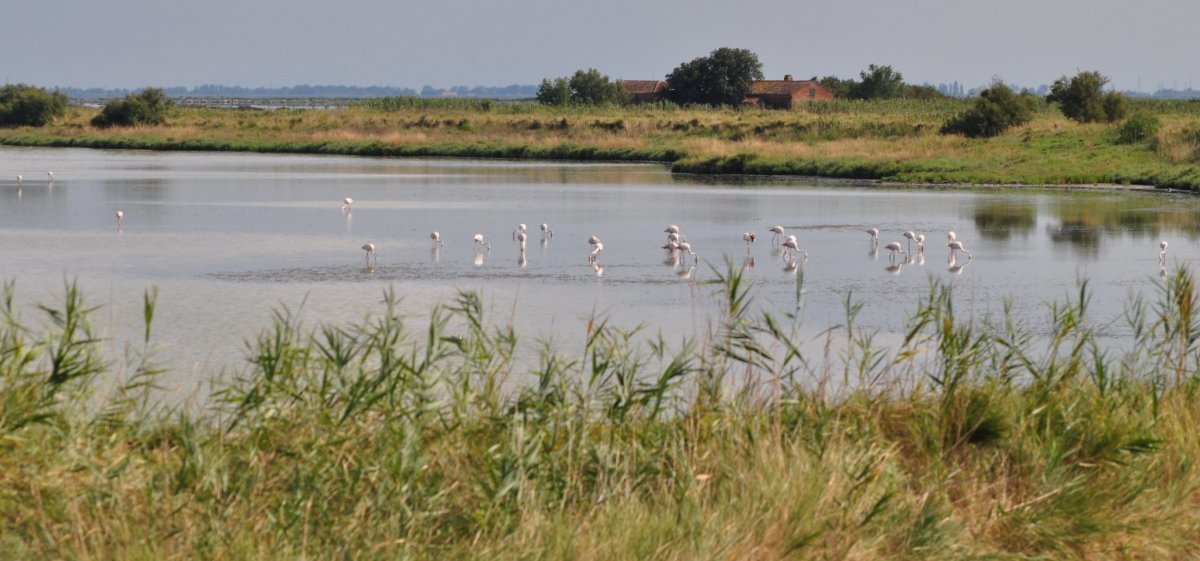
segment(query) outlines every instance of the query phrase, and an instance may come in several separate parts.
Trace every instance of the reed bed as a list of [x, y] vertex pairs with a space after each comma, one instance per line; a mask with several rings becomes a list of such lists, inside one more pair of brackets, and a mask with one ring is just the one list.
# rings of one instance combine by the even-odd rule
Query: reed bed
[[65, 118], [50, 127], [0, 129], [0, 144], [137, 149], [276, 152], [405, 157], [415, 156], [600, 161], [653, 161], [670, 163], [675, 172], [707, 174], [801, 175], [922, 183], [1042, 184], [1142, 184], [1185, 189], [1200, 187], [1200, 102], [1134, 100], [1133, 110], [1154, 115], [1163, 123], [1154, 139], [1123, 145], [1114, 125], [1083, 125], [1067, 120], [1053, 107], [1042, 105], [1029, 124], [992, 139], [969, 139], [938, 134], [943, 122], [969, 106], [969, 100], [839, 101], [809, 104], [794, 110], [692, 108], [669, 105], [574, 107], [547, 107], [529, 103], [460, 99], [380, 98], [337, 110], [258, 110], [175, 108], [165, 126], [97, 129], [88, 124], [97, 110], [73, 107]]
[[[0, 308], [0, 545], [6, 559], [965, 559], [1184, 559], [1200, 548], [1200, 432], [1197, 286], [1183, 268], [1166, 276], [1155, 298], [1130, 300], [1126, 315], [1133, 339], [1125, 352], [1104, 348], [1089, 317], [1087, 284], [1070, 301], [1048, 305], [1049, 327], [1036, 333], [1011, 320], [986, 329], [957, 317], [951, 287], [932, 281], [896, 347], [884, 348], [855, 322], [860, 307], [847, 295], [845, 321], [818, 336], [818, 355], [799, 337], [798, 312], [763, 312], [738, 268], [728, 262], [711, 285], [714, 318], [706, 336], [677, 342], [593, 317], [580, 352], [562, 353], [549, 343], [526, 341], [510, 325], [494, 322], [479, 295], [463, 291], [419, 321], [398, 316], [396, 292], [387, 290], [380, 314], [352, 325], [310, 324], [299, 314], [283, 308], [248, 346], [246, 368], [217, 377], [213, 398], [195, 407], [172, 407], [155, 401], [154, 293], [145, 296], [145, 344], [121, 364], [106, 363], [83, 295], [68, 285], [62, 306], [40, 306], [29, 317], [13, 306], [14, 285], [8, 284]], [[518, 368], [520, 353], [535, 353], [534, 369]], [[795, 310], [804, 300], [800, 275]]]

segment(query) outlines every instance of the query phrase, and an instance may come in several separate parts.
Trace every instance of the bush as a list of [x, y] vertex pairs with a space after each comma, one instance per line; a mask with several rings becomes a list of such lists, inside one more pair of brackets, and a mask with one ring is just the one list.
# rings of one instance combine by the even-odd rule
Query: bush
[[161, 88], [147, 88], [139, 93], [131, 94], [120, 100], [114, 100], [107, 102], [100, 114], [92, 120], [92, 125], [98, 127], [152, 125], [158, 125], [166, 123], [166, 112], [172, 104]]
[[860, 72], [860, 80], [851, 90], [850, 95], [851, 99], [890, 99], [904, 97], [906, 92], [902, 74], [894, 70], [890, 65], [880, 66], [871, 63], [867, 70]]
[[571, 78], [544, 79], [539, 87], [536, 97], [539, 102], [546, 105], [563, 105], [570, 104], [591, 105], [616, 104], [624, 102], [626, 97], [625, 91], [619, 81], [613, 81], [593, 68], [586, 71], [578, 70]]
[[1002, 83], [995, 83], [990, 88], [983, 90], [973, 106], [967, 111], [948, 120], [941, 129], [942, 134], [962, 134], [972, 138], [997, 136], [1011, 127], [1021, 125], [1029, 121], [1033, 115], [1035, 100], [1033, 96], [1028, 94], [1014, 94], [1010, 88]]
[[1148, 113], [1140, 112], [1134, 114], [1121, 125], [1118, 129], [1119, 142], [1123, 144], [1132, 144], [1153, 138], [1157, 134], [1160, 123], [1157, 117]]
[[1103, 87], [1109, 82], [1108, 78], [1094, 71], [1081, 72], [1072, 78], [1062, 77], [1055, 81], [1046, 101], [1059, 103], [1063, 114], [1069, 118], [1083, 123], [1094, 122], [1114, 122], [1124, 117], [1127, 111], [1127, 102], [1122, 94], [1115, 92], [1103, 93]]
[[68, 102], [67, 96], [57, 91], [51, 93], [45, 89], [23, 84], [0, 86], [0, 126], [42, 126], [50, 124], [55, 118], [64, 115]]

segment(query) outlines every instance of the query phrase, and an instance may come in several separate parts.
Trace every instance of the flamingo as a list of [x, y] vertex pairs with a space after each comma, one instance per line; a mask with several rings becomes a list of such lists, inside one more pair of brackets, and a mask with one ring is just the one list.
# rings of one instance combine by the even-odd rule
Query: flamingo
[[118, 229], [122, 228], [124, 215], [123, 211], [117, 210], [115, 214]]
[[922, 234], [918, 234], [916, 238], [918, 249], [918, 253], [922, 255], [924, 249], [923, 244], [925, 240], [925, 236]]
[[440, 236], [440, 232], [434, 231], [430, 233], [430, 237], [434, 246], [442, 246], [443, 244]]
[[600, 243], [600, 239], [595, 235], [591, 235], [588, 240], [589, 244], [594, 246]]
[[552, 229], [545, 223], [540, 224], [540, 231], [541, 229], [543, 239], [552, 238], [554, 234]]
[[49, 184], [54, 182], [54, 175], [53, 171], [47, 171], [48, 179]]
[[352, 210], [353, 199], [349, 197], [345, 197], [343, 200], [343, 204], [341, 208], [342, 211], [345, 212]]
[[588, 263], [598, 263], [598, 257], [599, 253], [603, 251], [604, 247], [603, 243], [597, 242], [593, 244], [593, 248], [588, 257]]
[[684, 251], [685, 251], [694, 256], [697, 263], [698, 263], [698, 256], [696, 252], [694, 252], [689, 242], [684, 241], [677, 244], [675, 244], [681, 256]]
[[908, 253], [904, 251], [900, 243], [898, 242], [892, 242], [885, 245], [884, 249], [891, 251], [889, 256], [893, 263], [896, 253], [900, 253], [904, 255], [907, 261]]
[[972, 258], [971, 253], [966, 249], [961, 241], [952, 241], [947, 244], [951, 251], [951, 256], [954, 257], [957, 251], [961, 251], [967, 254], [969, 260]]
[[968, 261], [958, 265], [956, 257], [952, 255], [949, 262], [948, 266], [948, 270], [950, 273], [958, 275], [962, 273], [963, 269], [972, 261], [969, 258]]
[[527, 235], [525, 231], [521, 231], [516, 234], [516, 240], [518, 241], [521, 253], [524, 253], [526, 248]]
[[879, 237], [879, 230], [876, 228], [871, 228], [865, 231], [871, 236], [871, 240], [873, 245], [877, 245]]
[[366, 260], [368, 267], [370, 264], [373, 256], [376, 264], [378, 258], [376, 250], [376, 246], [372, 243], [366, 243], [361, 247], [366, 253]]
[[779, 225], [776, 225], [769, 228], [767, 230], [773, 233], [772, 244], [777, 243], [778, 238], [783, 237], [785, 231], [783, 227]]
[[950, 231], [947, 233], [948, 241], [952, 242], [956, 240], [956, 234], [954, 231]]
[[908, 251], [911, 252], [911, 247], [912, 241], [916, 240], [916, 233], [910, 230], [911, 231], [906, 231], [902, 234], [908, 241]]
[[784, 241], [782, 245], [789, 257], [796, 253], [803, 254], [804, 261], [806, 262], [808, 258], [808, 255], [806, 251], [799, 249], [797, 238], [793, 235], [789, 235]]
[[19, 187], [23, 185], [23, 176], [18, 174], [16, 177]]
[[667, 237], [668, 242], [671, 243], [677, 243], [681, 240], [679, 234], [675, 233], [669, 233]]
[[513, 232], [512, 236], [513, 240], [517, 239], [518, 234], [522, 234], [526, 232], [527, 228], [526, 224], [522, 223], [523, 224], [518, 224], [517, 229]]
[[476, 252], [480, 252], [481, 248], [486, 247], [490, 254], [490, 243], [484, 241], [484, 238], [482, 234], [476, 234], [473, 239], [474, 241]]
[[754, 242], [756, 238], [756, 234], [753, 232], [746, 232], [742, 234], [742, 238], [746, 243], [747, 253], [749, 254], [751, 250], [751, 246]]
[[1160, 242], [1159, 263], [1161, 267], [1165, 267], [1166, 261], [1166, 254], [1168, 245], [1167, 241], [1164, 240]]
[[663, 231], [669, 234], [679, 234], [680, 230], [679, 225], [671, 224]]

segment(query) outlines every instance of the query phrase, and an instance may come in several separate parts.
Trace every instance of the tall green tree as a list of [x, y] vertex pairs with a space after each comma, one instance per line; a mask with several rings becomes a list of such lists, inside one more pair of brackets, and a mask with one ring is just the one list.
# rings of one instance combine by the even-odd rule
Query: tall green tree
[[619, 104], [625, 101], [626, 95], [620, 81], [615, 81], [595, 69], [577, 70], [574, 75], [568, 78], [543, 79], [536, 96], [539, 102], [548, 105], [565, 105], [569, 103], [583, 105]]
[[24, 84], [11, 84], [0, 87], [0, 126], [44, 126], [65, 113], [68, 102], [67, 96], [58, 91], [50, 92], [42, 88]]
[[902, 74], [894, 70], [890, 65], [880, 66], [871, 63], [868, 68], [860, 73], [861, 80], [851, 89], [850, 97], [854, 99], [888, 99], [904, 97], [906, 92]]
[[1064, 76], [1055, 81], [1047, 98], [1049, 102], [1058, 103], [1064, 115], [1079, 122], [1114, 122], [1124, 117], [1127, 111], [1127, 102], [1122, 94], [1115, 92], [1104, 92], [1103, 87], [1110, 82], [1108, 78], [1095, 71], [1084, 71], [1071, 78]]
[[681, 104], [696, 103], [715, 105], [738, 105], [750, 94], [753, 82], [763, 79], [762, 66], [756, 54], [746, 49], [726, 48], [718, 48], [706, 57], [701, 57], [682, 64], [666, 76], [667, 85], [666, 98]]

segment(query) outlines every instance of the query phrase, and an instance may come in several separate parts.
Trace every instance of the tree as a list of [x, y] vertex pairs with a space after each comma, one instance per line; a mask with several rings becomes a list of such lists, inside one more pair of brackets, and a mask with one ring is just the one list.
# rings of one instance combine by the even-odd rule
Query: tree
[[990, 137], [1000, 135], [1009, 128], [1026, 123], [1032, 118], [1036, 98], [1030, 94], [1016, 94], [1006, 85], [1000, 82], [994, 82], [992, 86], [982, 91], [972, 107], [967, 111], [952, 118], [945, 123], [940, 131], [944, 134], [962, 134], [969, 137]]
[[861, 81], [857, 83], [850, 93], [850, 97], [854, 99], [889, 99], [903, 97], [905, 93], [905, 85], [901, 74], [888, 65], [878, 66], [871, 64], [867, 70], [860, 72]]
[[624, 102], [626, 95], [624, 89], [619, 81], [613, 81], [595, 69], [579, 70], [570, 78], [544, 79], [537, 93], [538, 102], [549, 105], [564, 105], [568, 103], [584, 105], [618, 104]]
[[1046, 97], [1047, 101], [1058, 103], [1064, 115], [1081, 123], [1106, 121], [1113, 122], [1123, 118], [1127, 110], [1127, 102], [1122, 94], [1115, 92], [1103, 93], [1103, 87], [1109, 82], [1108, 78], [1095, 71], [1084, 71], [1071, 78], [1064, 76], [1055, 81], [1051, 88], [1050, 94]]
[[65, 113], [68, 102], [67, 96], [57, 91], [52, 93], [42, 88], [24, 84], [11, 84], [0, 87], [0, 126], [44, 126]]
[[667, 86], [666, 97], [679, 104], [696, 103], [715, 105], [738, 105], [750, 94], [753, 82], [763, 79], [762, 66], [756, 54], [746, 49], [718, 48], [706, 57], [701, 57], [682, 64], [666, 76]]
[[106, 103], [100, 114], [93, 118], [91, 125], [104, 128], [114, 126], [156, 125], [165, 123], [167, 111], [172, 104], [171, 100], [166, 96], [162, 89], [156, 88], [147, 88], [141, 92], [130, 94], [120, 100], [113, 100]]
[[852, 79], [842, 79], [835, 76], [827, 76], [819, 79], [815, 77], [812, 80], [816, 81], [832, 93], [837, 98], [850, 98], [853, 91], [858, 85], [858, 82]]

